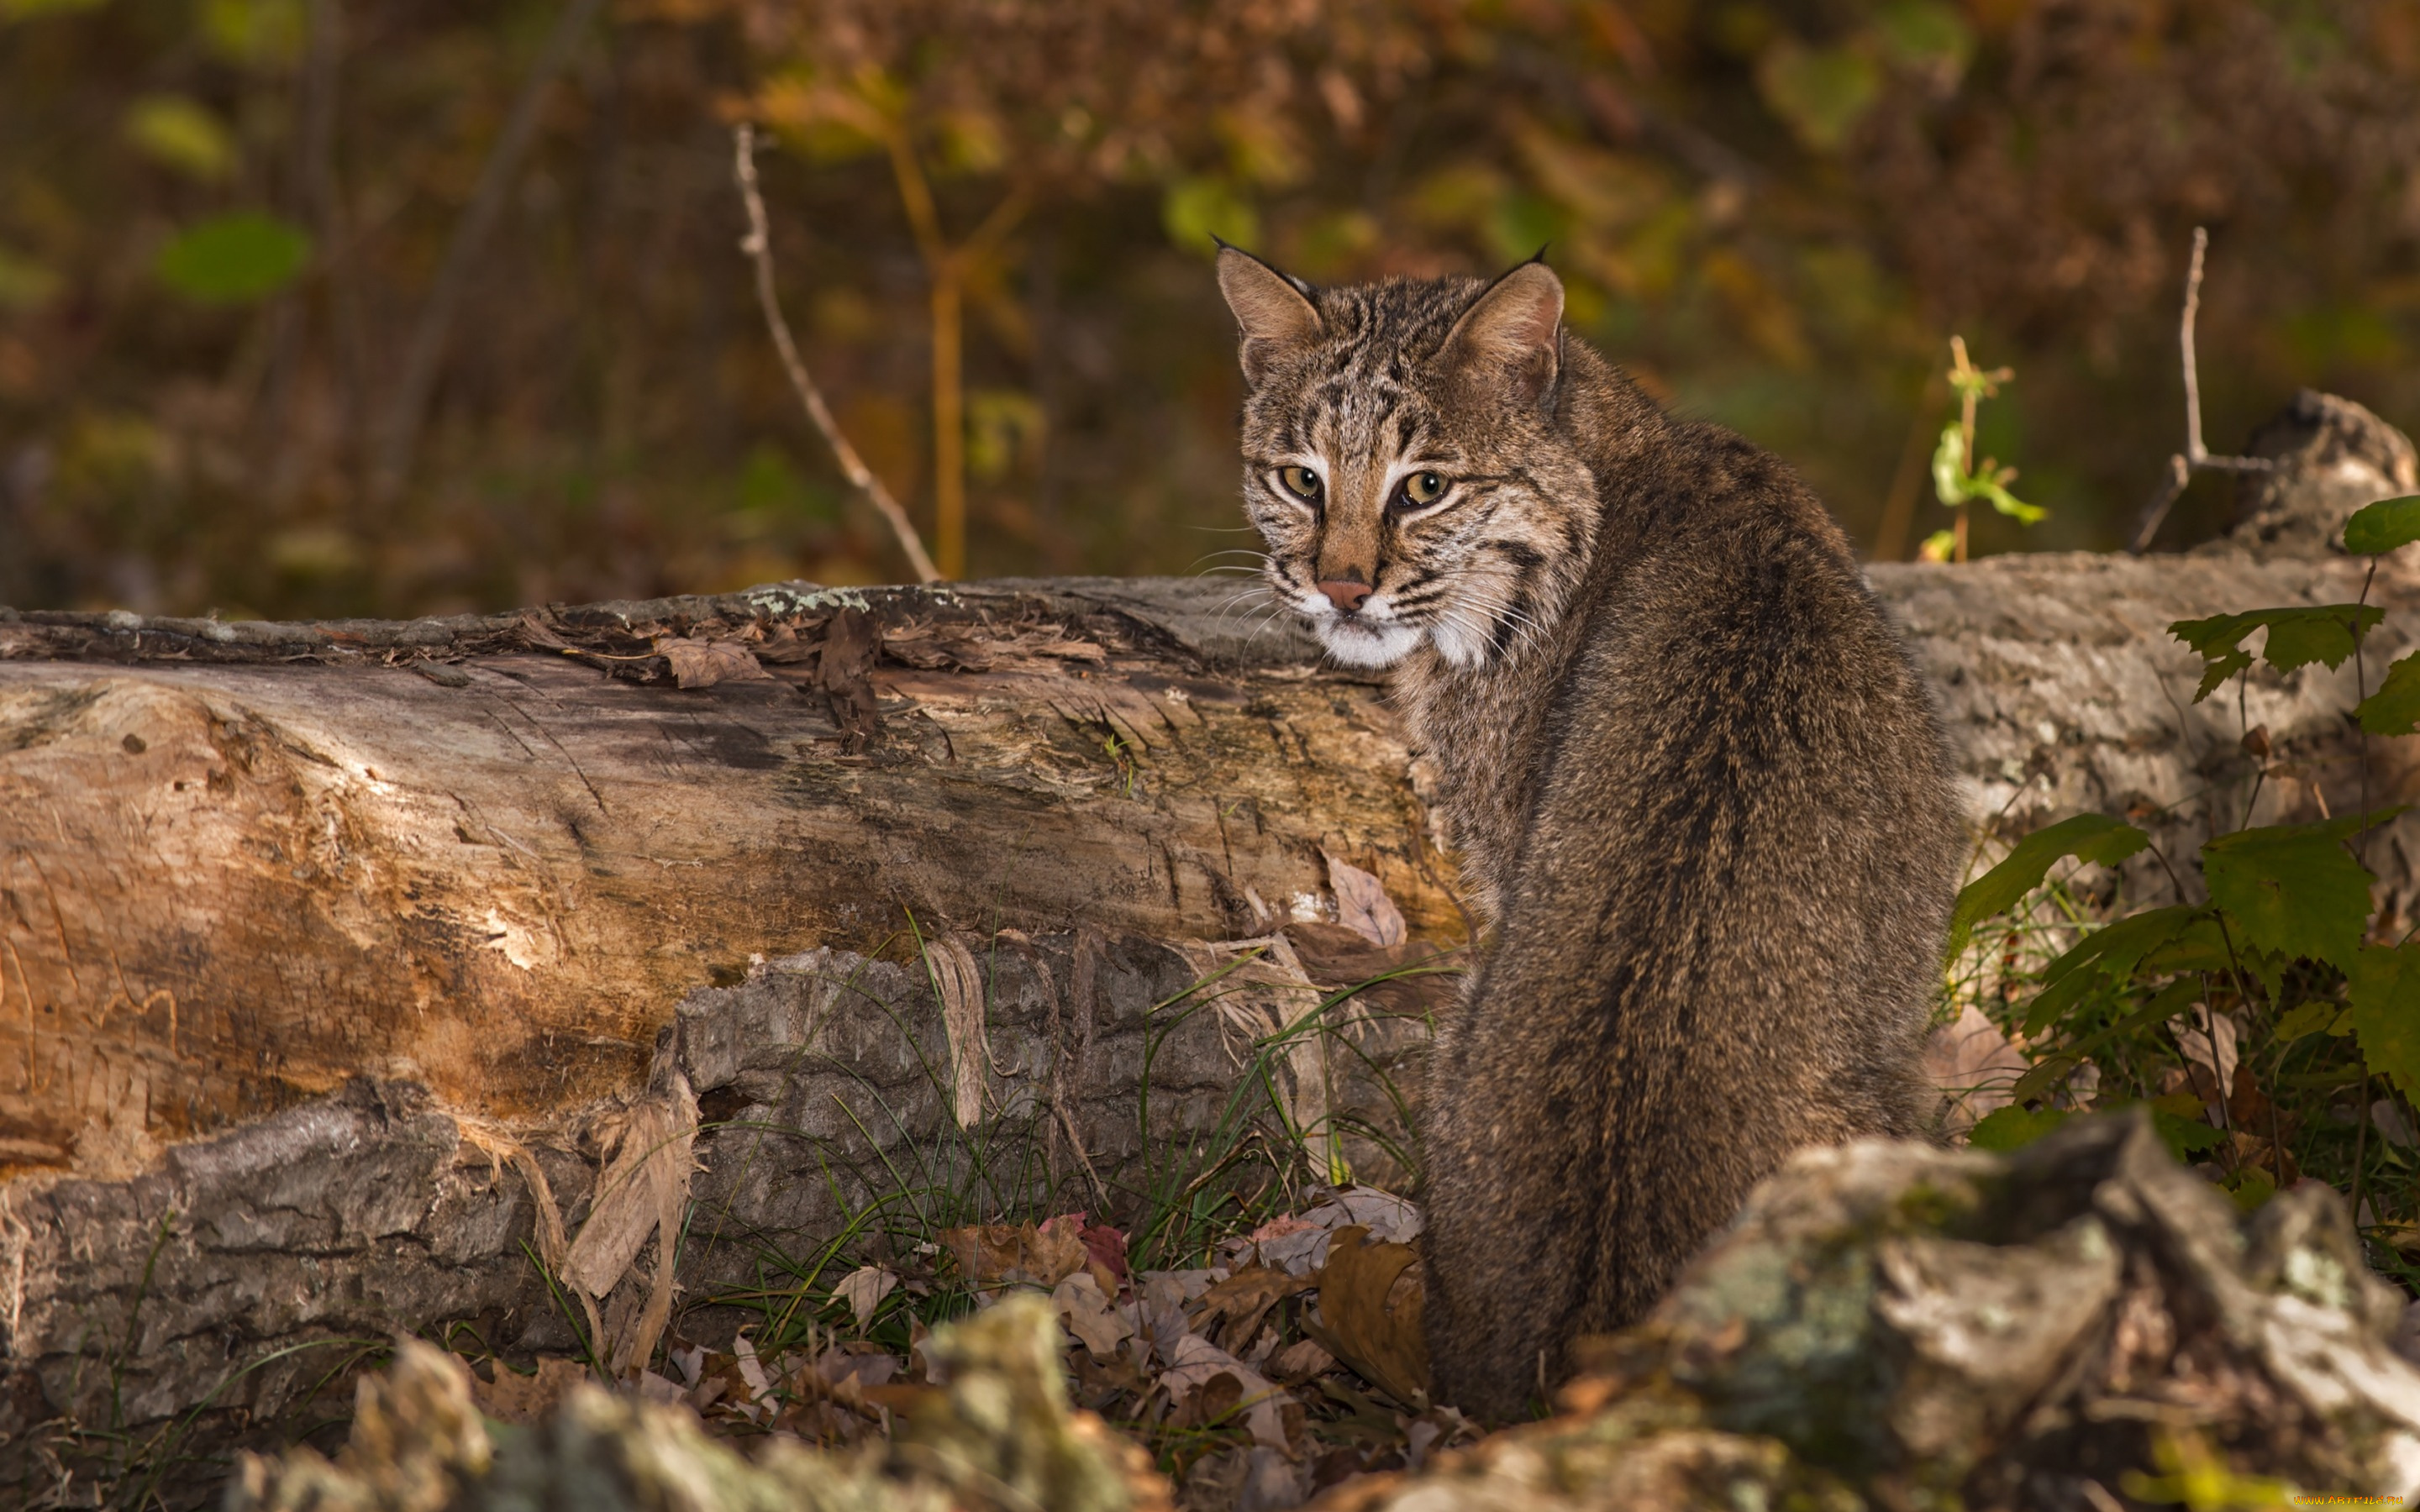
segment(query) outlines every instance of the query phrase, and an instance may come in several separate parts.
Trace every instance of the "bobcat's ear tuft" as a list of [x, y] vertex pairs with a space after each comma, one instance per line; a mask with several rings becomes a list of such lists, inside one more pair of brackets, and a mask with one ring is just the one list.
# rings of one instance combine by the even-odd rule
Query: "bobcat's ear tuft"
[[1490, 285], [1460, 317], [1449, 334], [1440, 354], [1442, 362], [1472, 378], [1509, 384], [1524, 402], [1540, 403], [1551, 393], [1560, 367], [1560, 322], [1564, 306], [1564, 289], [1558, 276], [1545, 264], [1534, 258], [1511, 270]]
[[1247, 253], [1222, 243], [1217, 260], [1218, 276], [1224, 298], [1239, 325], [1241, 337], [1239, 356], [1242, 368], [1249, 381], [1259, 384], [1275, 357], [1315, 340], [1322, 329], [1320, 317], [1304, 286]]

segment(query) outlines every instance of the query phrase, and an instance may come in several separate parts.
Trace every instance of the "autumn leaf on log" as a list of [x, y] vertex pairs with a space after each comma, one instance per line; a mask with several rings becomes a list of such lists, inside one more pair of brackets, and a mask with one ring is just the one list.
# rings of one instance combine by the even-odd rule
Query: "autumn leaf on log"
[[1376, 876], [1330, 856], [1326, 857], [1331, 887], [1338, 902], [1338, 922], [1379, 947], [1402, 946], [1406, 936], [1405, 919]]
[[735, 641], [703, 641], [683, 638], [665, 638], [655, 641], [654, 650], [665, 657], [679, 688], [705, 688], [725, 681], [768, 680], [771, 676], [746, 647]]
[[815, 649], [812, 643], [801, 641], [791, 625], [782, 624], [775, 626], [752, 649], [760, 664], [791, 665], [801, 664], [813, 658]]
[[840, 727], [845, 753], [861, 753], [882, 731], [877, 701], [869, 674], [881, 651], [881, 633], [870, 616], [856, 609], [845, 609], [835, 613], [826, 625], [815, 673], [815, 687], [826, 696], [835, 723]]

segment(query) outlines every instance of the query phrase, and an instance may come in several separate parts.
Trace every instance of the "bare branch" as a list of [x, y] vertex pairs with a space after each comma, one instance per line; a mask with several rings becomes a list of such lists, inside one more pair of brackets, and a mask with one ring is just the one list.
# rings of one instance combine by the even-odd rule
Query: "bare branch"
[[840, 428], [807, 370], [779, 306], [770, 251], [768, 220], [758, 187], [752, 124], [743, 122], [734, 127], [735, 174], [751, 226], [740, 246], [753, 263], [755, 289], [770, 333], [793, 390], [852, 483], [885, 518], [921, 583], [936, 582], [941, 579], [907, 513], [861, 457]]
[[2180, 349], [2186, 406], [2187, 436], [2185, 457], [2189, 465], [2199, 466], [2208, 455], [2204, 442], [2198, 386], [2195, 338], [2198, 304], [2208, 240], [2206, 227], [2195, 226], [2180, 326]]
[[373, 500], [391, 501], [409, 482], [429, 398], [439, 377], [454, 317], [488, 239], [505, 209], [507, 194], [535, 139], [551, 88], [604, 8], [604, 0], [568, 0], [535, 61], [504, 128], [482, 165], [471, 200], [456, 228], [407, 345], [399, 378], [377, 436], [370, 485]]
[[2208, 239], [2206, 227], [2195, 226], [2180, 322], [2179, 344], [2186, 409], [2186, 447], [2169, 458], [2167, 474], [2139, 517], [2127, 551], [2138, 555], [2146, 551], [2171, 507], [2197, 471], [2263, 473], [2273, 471], [2274, 464], [2267, 458], [2210, 455], [2204, 441], [2197, 371], [2196, 323]]
[[2184, 455], [2178, 454], [2170, 456], [2168, 473], [2139, 518], [2134, 535], [2128, 548], [2130, 554], [2143, 554], [2169, 510], [2190, 482], [2192, 470]]

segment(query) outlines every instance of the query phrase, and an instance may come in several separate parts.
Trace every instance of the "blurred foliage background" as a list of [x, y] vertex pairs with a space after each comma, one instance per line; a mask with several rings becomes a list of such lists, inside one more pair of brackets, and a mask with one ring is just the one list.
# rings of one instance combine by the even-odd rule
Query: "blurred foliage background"
[[[766, 579], [896, 580], [904, 565], [793, 405], [752, 301], [731, 171], [730, 123], [757, 119], [784, 300], [845, 428], [951, 561], [955, 514], [965, 572], [1185, 572], [1235, 544], [1233, 337], [1206, 260], [1213, 231], [1317, 281], [1500, 267], [1545, 244], [1570, 284], [1572, 322], [1672, 405], [1733, 424], [1799, 465], [1872, 555], [1898, 558], [1946, 520], [1926, 469], [1953, 397], [1940, 378], [1952, 333], [2017, 377], [1986, 410], [1978, 448], [2020, 464], [2041, 526], [1978, 517], [1977, 550], [2116, 546], [2182, 431], [2173, 327], [2191, 226], [2212, 229], [2199, 337], [2211, 444], [2228, 448], [2303, 384], [2349, 394], [2410, 427], [2420, 401], [2420, 0], [0, 0], [0, 603], [240, 615], [403, 614], [737, 586]], [[2224, 481], [2199, 481], [2162, 538], [2208, 533], [2227, 508]]]

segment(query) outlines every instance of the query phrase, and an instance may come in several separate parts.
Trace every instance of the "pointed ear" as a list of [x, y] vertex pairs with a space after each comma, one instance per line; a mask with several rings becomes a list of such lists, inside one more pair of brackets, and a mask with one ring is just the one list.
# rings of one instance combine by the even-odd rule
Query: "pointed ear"
[[1440, 351], [1440, 362], [1475, 380], [1509, 384], [1523, 402], [1537, 403], [1550, 393], [1560, 369], [1560, 321], [1564, 306], [1564, 289], [1559, 278], [1544, 262], [1533, 259], [1508, 271], [1486, 288], [1456, 322]]
[[1222, 243], [1216, 262], [1221, 291], [1241, 330], [1240, 363], [1248, 380], [1259, 384], [1275, 357], [1313, 341], [1321, 332], [1321, 317], [1301, 285], [1254, 256]]

